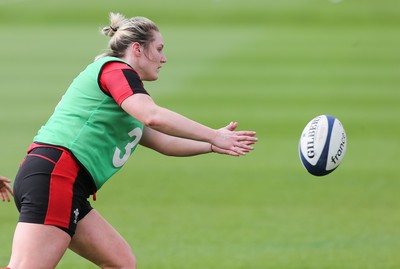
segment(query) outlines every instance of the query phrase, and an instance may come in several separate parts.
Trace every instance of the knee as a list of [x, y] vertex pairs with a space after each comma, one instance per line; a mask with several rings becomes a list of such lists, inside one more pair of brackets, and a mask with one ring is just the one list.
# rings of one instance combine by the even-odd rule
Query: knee
[[135, 255], [131, 252], [131, 256], [130, 254], [129, 257], [126, 258], [123, 268], [122, 266], [121, 269], [136, 269], [136, 259]]
[[136, 269], [136, 259], [135, 255], [131, 252], [118, 256], [120, 257], [112, 262], [107, 262], [99, 266], [103, 269]]
[[136, 269], [136, 257], [129, 246], [128, 246], [124, 255], [121, 255], [121, 261], [120, 259], [121, 264], [118, 264], [120, 265], [114, 268], [118, 269]]

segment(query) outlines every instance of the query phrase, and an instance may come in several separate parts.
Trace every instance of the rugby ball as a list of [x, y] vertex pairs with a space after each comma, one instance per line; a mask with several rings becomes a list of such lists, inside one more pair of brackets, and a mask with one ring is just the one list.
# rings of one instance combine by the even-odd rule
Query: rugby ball
[[342, 123], [335, 117], [328, 115], [319, 115], [311, 120], [305, 127], [301, 135], [299, 145], [299, 153], [301, 162], [309, 173], [315, 176], [324, 176], [335, 170], [343, 160], [347, 146], [347, 137]]

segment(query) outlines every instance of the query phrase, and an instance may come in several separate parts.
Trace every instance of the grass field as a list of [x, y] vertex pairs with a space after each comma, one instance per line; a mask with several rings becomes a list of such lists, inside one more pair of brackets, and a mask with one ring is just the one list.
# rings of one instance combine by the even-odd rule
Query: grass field
[[[150, 17], [158, 24], [164, 37], [168, 62], [164, 67], [157, 82], [147, 83], [146, 87], [158, 103], [212, 127], [219, 128], [234, 120], [244, 129], [255, 129], [258, 133], [259, 141], [254, 152], [245, 157], [235, 158], [211, 154], [190, 158], [174, 158], [162, 156], [140, 147], [128, 163], [98, 194], [98, 201], [91, 203], [130, 243], [138, 259], [138, 268], [155, 269], [206, 268], [261, 269], [400, 269], [399, 165], [400, 138], [400, 2], [392, 0], [371, 1], [351, 0], [273, 0], [141, 1], [66, 1], [1, 0], [0, 5], [0, 30], [2, 34], [0, 56], [0, 174], [13, 178], [26, 149], [39, 127], [45, 122], [72, 79], [98, 54], [106, 47], [107, 39], [98, 34], [98, 28], [108, 23], [108, 11], [118, 11], [130, 16], [141, 15]], [[348, 136], [347, 154], [342, 164], [334, 173], [322, 178], [311, 177], [301, 166], [297, 151], [299, 136], [306, 123], [318, 114], [331, 114], [342, 120]], [[0, 267], [7, 265], [11, 250], [12, 236], [18, 215], [13, 203], [2, 203], [0, 221]], [[92, 268], [96, 267], [71, 252], [67, 252], [57, 268]]]

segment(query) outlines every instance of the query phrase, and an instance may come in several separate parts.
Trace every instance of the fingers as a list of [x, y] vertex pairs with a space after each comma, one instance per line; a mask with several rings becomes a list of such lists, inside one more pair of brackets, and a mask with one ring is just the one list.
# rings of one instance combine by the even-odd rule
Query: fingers
[[254, 144], [254, 142], [248, 141], [244, 141], [239, 143], [238, 143], [230, 148], [231, 149], [225, 149], [218, 147], [214, 145], [213, 148], [213, 152], [219, 153], [220, 154], [224, 154], [232, 156], [237, 156], [237, 157], [245, 155], [255, 149], [250, 145]]
[[237, 131], [236, 133], [238, 137], [242, 140], [257, 141], [257, 138], [254, 136], [256, 136], [256, 132], [252, 131]]
[[254, 136], [257, 134], [254, 132], [245, 132], [249, 135], [241, 135], [237, 137], [237, 142], [233, 145], [236, 147], [238, 147], [247, 150], [252, 150], [255, 148], [251, 146], [251, 145], [255, 144], [258, 140], [258, 138]]
[[253, 147], [241, 147], [235, 146], [230, 150], [235, 153], [239, 156], [245, 155], [254, 149]]
[[4, 202], [7, 200], [9, 203], [11, 200], [11, 199], [7, 192], [5, 191], [0, 191], [3, 203]]
[[244, 155], [255, 149], [252, 145], [254, 145], [258, 140], [257, 136], [255, 138], [256, 132], [248, 131], [242, 131], [238, 137], [237, 136], [237, 141], [234, 145], [232, 149], [232, 150], [241, 155]]
[[7, 178], [3, 176], [0, 176], [0, 195], [3, 202], [7, 200], [9, 203], [10, 201], [10, 195], [13, 196], [13, 192], [12, 188], [6, 183], [10, 183], [12, 181]]
[[[11, 180], [3, 176], [0, 176], [0, 180], [4, 182], [9, 183], [11, 182]], [[1, 187], [1, 183], [0, 185]]]
[[[13, 192], [13, 188], [12, 190], [11, 186], [7, 185], [5, 187], [9, 194], [10, 192], [11, 196], [14, 196]], [[7, 197], [8, 195], [6, 191]]]
[[237, 122], [231, 122], [224, 128], [229, 130], [232, 131], [233, 131], [237, 128], [238, 124]]
[[[244, 138], [241, 140], [246, 140], [246, 138], [253, 137], [257, 134], [256, 133], [255, 131], [237, 131], [235, 132], [238, 136], [242, 136]], [[238, 125], [238, 123], [236, 122], [230, 122], [227, 126], [222, 129], [226, 129], [230, 131], [235, 131]]]

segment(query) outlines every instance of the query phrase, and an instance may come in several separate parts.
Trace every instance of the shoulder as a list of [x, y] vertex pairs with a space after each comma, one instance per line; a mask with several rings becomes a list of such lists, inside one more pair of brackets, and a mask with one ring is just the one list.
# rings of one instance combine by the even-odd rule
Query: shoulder
[[123, 62], [115, 61], [109, 61], [111, 62], [107, 62], [103, 65], [103, 69], [102, 67], [103, 72], [109, 72], [117, 70], [122, 70], [124, 69], [133, 70], [133, 68], [127, 64]]
[[130, 74], [130, 76], [132, 76], [136, 78], [139, 78], [139, 74], [128, 64], [123, 62], [117, 61], [109, 61], [111, 62], [106, 62], [102, 67], [100, 73], [101, 76], [105, 75], [103, 74], [113, 73], [115, 74], [116, 72], [121, 73], [121, 71], [125, 74]]

